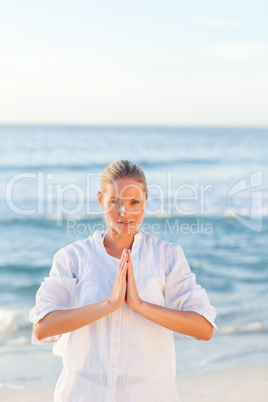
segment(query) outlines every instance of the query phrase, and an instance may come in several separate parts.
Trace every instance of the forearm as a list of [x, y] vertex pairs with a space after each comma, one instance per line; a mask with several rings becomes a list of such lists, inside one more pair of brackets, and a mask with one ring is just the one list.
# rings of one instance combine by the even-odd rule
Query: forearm
[[115, 311], [117, 307], [110, 302], [107, 299], [102, 301], [89, 305], [83, 307], [65, 310], [58, 310], [50, 312], [33, 326], [34, 333], [36, 338], [40, 340], [51, 336], [60, 335], [66, 333], [71, 332], [89, 324]]
[[139, 314], [156, 323], [175, 332], [202, 339], [203, 340], [210, 340], [213, 332], [213, 327], [206, 318], [199, 314], [195, 312], [189, 311], [183, 311], [171, 309], [147, 302], [141, 300], [141, 302], [135, 311]]

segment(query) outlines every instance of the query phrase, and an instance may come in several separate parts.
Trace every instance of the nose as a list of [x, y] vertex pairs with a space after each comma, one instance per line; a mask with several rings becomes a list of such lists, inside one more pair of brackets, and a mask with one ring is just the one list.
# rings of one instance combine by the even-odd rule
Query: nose
[[120, 206], [119, 213], [122, 217], [123, 216], [127, 215], [127, 212], [126, 207], [122, 202]]

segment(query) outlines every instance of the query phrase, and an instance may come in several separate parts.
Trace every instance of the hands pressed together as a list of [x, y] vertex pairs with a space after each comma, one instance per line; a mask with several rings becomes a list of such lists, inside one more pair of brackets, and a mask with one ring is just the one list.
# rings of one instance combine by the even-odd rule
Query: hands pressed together
[[118, 268], [117, 274], [115, 280], [113, 290], [108, 300], [118, 308], [122, 306], [125, 300], [126, 303], [132, 310], [137, 311], [142, 302], [138, 294], [134, 274], [130, 251], [129, 249], [124, 249], [122, 253]]
[[150, 303], [142, 300], [139, 296], [136, 285], [130, 251], [129, 249], [124, 249], [118, 266], [118, 269], [111, 295], [107, 300], [112, 305], [113, 311], [121, 307], [125, 301], [126, 303], [132, 310], [150, 320], [173, 331], [205, 340], [209, 340], [211, 337], [213, 332], [213, 328], [209, 321], [201, 315], [193, 311], [184, 311], [171, 309], [160, 305]]

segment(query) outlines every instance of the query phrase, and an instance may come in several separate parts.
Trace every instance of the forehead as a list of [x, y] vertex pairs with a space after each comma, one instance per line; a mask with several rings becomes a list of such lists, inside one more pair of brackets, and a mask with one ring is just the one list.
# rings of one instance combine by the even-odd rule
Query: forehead
[[106, 185], [105, 192], [108, 197], [115, 197], [123, 199], [124, 198], [128, 198], [141, 197], [144, 195], [144, 191], [143, 184], [132, 179], [126, 179], [119, 179], [112, 182], [114, 183], [110, 183]]

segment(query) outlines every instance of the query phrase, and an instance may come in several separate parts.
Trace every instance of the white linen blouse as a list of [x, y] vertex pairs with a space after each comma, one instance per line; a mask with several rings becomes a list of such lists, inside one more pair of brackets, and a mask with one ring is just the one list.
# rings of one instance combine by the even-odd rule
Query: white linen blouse
[[[171, 402], [180, 401], [175, 381], [176, 375], [175, 349], [174, 345], [173, 332], [134, 312], [124, 303], [118, 310], [90, 324], [72, 332], [38, 341], [33, 334], [32, 344], [45, 344], [54, 342], [53, 353], [63, 358], [63, 369], [56, 385], [54, 402], [63, 402]], [[112, 291], [119, 261], [107, 253], [103, 243], [104, 231], [96, 230], [93, 235], [73, 243], [61, 249], [55, 254], [50, 274], [42, 283], [36, 295], [36, 305], [29, 314], [31, 322], [36, 323], [51, 311], [79, 307], [98, 302], [108, 298]], [[216, 314], [215, 308], [210, 305], [208, 297], [204, 289], [196, 283], [195, 275], [191, 272], [183, 251], [180, 246], [154, 237], [139, 231], [135, 234], [131, 253], [137, 289], [142, 300], [173, 309], [196, 312], [202, 315], [213, 325]]]

